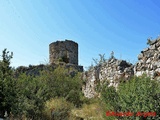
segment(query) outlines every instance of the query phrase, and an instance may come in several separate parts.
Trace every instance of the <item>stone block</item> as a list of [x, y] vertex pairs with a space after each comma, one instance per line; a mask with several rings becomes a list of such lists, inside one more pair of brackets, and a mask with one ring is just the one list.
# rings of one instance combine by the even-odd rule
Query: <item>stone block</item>
[[142, 59], [143, 58], [143, 54], [141, 52], [138, 56], [138, 60]]
[[152, 50], [155, 50], [156, 49], [156, 45], [154, 44], [150, 46], [151, 51]]

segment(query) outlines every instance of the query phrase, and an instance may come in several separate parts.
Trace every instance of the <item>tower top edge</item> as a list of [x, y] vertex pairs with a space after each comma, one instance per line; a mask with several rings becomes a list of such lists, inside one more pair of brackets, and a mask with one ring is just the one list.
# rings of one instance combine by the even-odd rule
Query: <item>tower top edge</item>
[[49, 47], [51, 45], [60, 43], [64, 43], [64, 44], [68, 42], [73, 43], [78, 45], [78, 43], [72, 40], [64, 39], [66, 40], [58, 40], [49, 44]]

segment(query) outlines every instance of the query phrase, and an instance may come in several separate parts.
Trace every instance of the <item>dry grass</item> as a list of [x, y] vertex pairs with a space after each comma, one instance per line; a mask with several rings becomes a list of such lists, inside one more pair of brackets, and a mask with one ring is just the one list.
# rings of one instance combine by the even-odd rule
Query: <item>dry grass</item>
[[76, 118], [83, 118], [85, 120], [105, 120], [104, 118], [105, 112], [100, 104], [101, 103], [96, 102], [98, 103], [85, 104], [81, 107], [83, 108], [76, 109], [72, 109], [71, 113], [73, 117], [74, 116]]
[[71, 110], [72, 109], [74, 108], [73, 104], [68, 102], [63, 98], [56, 98], [52, 99], [46, 102], [44, 112], [45, 118], [51, 119], [51, 112], [54, 111], [54, 118], [57, 120], [65, 119], [69, 119]]

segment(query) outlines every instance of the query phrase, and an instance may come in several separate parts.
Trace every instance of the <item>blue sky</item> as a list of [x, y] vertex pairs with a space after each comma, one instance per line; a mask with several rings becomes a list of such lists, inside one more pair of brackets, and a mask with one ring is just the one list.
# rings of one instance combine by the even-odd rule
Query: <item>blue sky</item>
[[67, 39], [76, 41], [79, 45], [79, 64], [85, 67], [89, 66], [93, 62], [92, 58], [99, 58], [98, 54], [105, 54], [107, 59], [110, 55], [111, 51], [114, 51], [116, 58], [120, 59], [124, 59], [133, 63], [137, 62], [137, 56], [140, 52], [142, 50], [148, 46], [146, 44], [148, 36], [149, 37], [157, 38], [160, 33], [160, 1], [158, 0], [89, 0], [0, 0], [0, 52], [5, 48], [14, 53], [11, 65], [16, 67], [21, 65], [26, 66], [30, 65], [36, 65], [42, 63], [47, 63], [49, 60], [49, 44], [58, 40], [63, 40]]

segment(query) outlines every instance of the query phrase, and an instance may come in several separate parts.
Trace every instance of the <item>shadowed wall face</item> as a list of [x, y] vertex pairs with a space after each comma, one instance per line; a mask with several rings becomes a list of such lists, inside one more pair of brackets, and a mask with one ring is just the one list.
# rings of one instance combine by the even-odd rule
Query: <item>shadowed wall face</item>
[[53, 63], [62, 62], [69, 63], [73, 64], [78, 65], [78, 44], [76, 42], [68, 40], [64, 40], [66, 41], [60, 41], [54, 42], [49, 45], [50, 62], [51, 64]]

